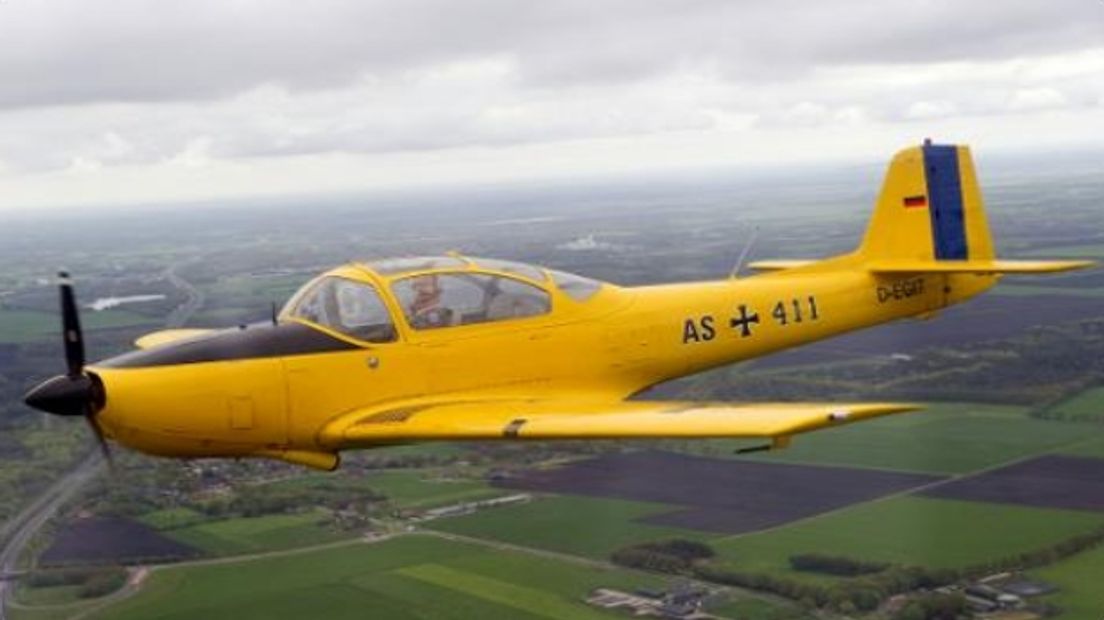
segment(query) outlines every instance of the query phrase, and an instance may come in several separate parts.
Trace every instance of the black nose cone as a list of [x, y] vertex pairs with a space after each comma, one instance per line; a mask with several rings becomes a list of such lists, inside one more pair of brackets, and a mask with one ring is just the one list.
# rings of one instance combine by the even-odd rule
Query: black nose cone
[[74, 377], [66, 375], [60, 375], [52, 378], [31, 389], [24, 397], [24, 402], [29, 406], [38, 410], [59, 415], [70, 416], [77, 416], [84, 415], [95, 405], [95, 386], [93, 381], [88, 375], [81, 375]]

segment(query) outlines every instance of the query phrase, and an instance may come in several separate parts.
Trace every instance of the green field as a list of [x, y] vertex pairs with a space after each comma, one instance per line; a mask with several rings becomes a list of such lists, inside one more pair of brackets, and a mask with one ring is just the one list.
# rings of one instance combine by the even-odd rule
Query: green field
[[1104, 386], [1084, 391], [1071, 398], [1066, 399], [1049, 408], [1049, 412], [1060, 414], [1066, 419], [1080, 419], [1095, 420], [1104, 419]]
[[94, 616], [99, 619], [171, 619], [314, 618], [415, 618], [546, 619], [551, 618], [580, 619], [625, 617], [586, 606], [582, 599], [596, 586], [630, 589], [638, 587], [662, 587], [664, 580], [655, 576], [574, 564], [425, 536], [408, 536], [376, 544], [356, 544], [327, 550], [225, 565], [168, 568], [155, 571], [139, 595], [113, 606]]
[[[0, 309], [0, 342], [28, 342], [50, 337], [60, 338], [60, 318], [55, 313]], [[106, 310], [98, 312], [86, 311], [82, 313], [81, 319], [83, 327], [88, 330], [146, 325], [159, 325], [160, 321], [123, 310]]]
[[634, 520], [647, 516], [676, 510], [680, 507], [653, 503], [570, 496], [556, 496], [504, 507], [492, 508], [469, 515], [432, 521], [425, 525], [430, 528], [483, 539], [498, 540], [512, 544], [604, 559], [613, 551], [624, 546], [641, 542], [674, 538], [705, 540], [714, 535], [703, 532], [643, 524]]
[[500, 496], [509, 493], [490, 487], [482, 481], [446, 478], [428, 471], [390, 471], [373, 474], [363, 480], [372, 489], [387, 496], [396, 506], [407, 509], [421, 509]]
[[217, 281], [202, 287], [208, 299], [219, 302], [216, 307], [248, 310], [249, 309], [268, 308], [274, 301], [280, 306], [312, 276], [308, 274], [295, 274], [293, 275], [270, 275], [254, 277], [247, 275], [223, 276]]
[[195, 525], [210, 520], [210, 517], [190, 508], [182, 507], [155, 511], [140, 515], [139, 520], [152, 528], [162, 530], [180, 528]]
[[1086, 437], [1085, 441], [1079, 443], [1061, 451], [1062, 454], [1074, 456], [1098, 458], [1104, 459], [1104, 427], [1101, 427], [1098, 431]]
[[282, 301], [294, 293], [306, 282], [311, 278], [311, 274], [266, 275], [254, 276], [243, 274], [221, 277], [215, 282], [204, 287], [209, 295], [228, 298], [236, 296], [257, 297], [269, 298], [275, 301]]
[[[943, 474], [963, 473], [996, 465], [1025, 456], [1054, 450], [1077, 442], [1102, 430], [1098, 424], [1059, 423], [1031, 418], [1025, 408], [975, 404], [928, 404], [923, 411], [888, 417], [797, 437], [786, 450], [747, 457], [758, 461], [842, 465]], [[705, 442], [680, 444], [680, 449], [720, 457], [732, 457], [737, 441], [715, 440]]]
[[256, 319], [257, 308], [245, 308], [232, 307], [228, 308], [222, 308], [200, 311], [193, 314], [189, 322], [190, 325], [209, 327], [222, 327], [234, 325], [250, 320], [250, 317]]
[[166, 535], [214, 555], [234, 555], [320, 544], [347, 538], [353, 535], [319, 523], [326, 515], [321, 510], [303, 513], [272, 515], [211, 521], [164, 531]]
[[736, 619], [789, 620], [807, 619], [814, 617], [798, 608], [784, 608], [763, 599], [737, 598], [732, 598], [707, 605], [706, 610], [710, 613], [723, 617]]
[[1101, 586], [1104, 582], [1104, 547], [1098, 547], [1038, 571], [1032, 571], [1031, 575], [1058, 587], [1060, 591], [1042, 599], [1059, 607], [1064, 611], [1057, 618], [1072, 620], [1099, 620], [1104, 614], [1104, 590]]
[[56, 607], [21, 607], [9, 606], [6, 613], [11, 620], [69, 620], [80, 612], [99, 605], [100, 601], [92, 600]]
[[50, 587], [21, 587], [16, 590], [15, 598], [19, 603], [32, 606], [65, 604], [80, 601], [79, 594], [81, 585], [63, 585]]
[[509, 493], [490, 487], [480, 480], [451, 477], [435, 469], [383, 470], [359, 477], [325, 474], [300, 476], [289, 480], [272, 483], [270, 487], [298, 487], [316, 485], [333, 485], [345, 490], [351, 495], [359, 491], [372, 492], [386, 496], [389, 501], [398, 508], [416, 510], [498, 496]]
[[1104, 519], [1093, 513], [1020, 507], [1007, 505], [906, 496], [863, 504], [767, 532], [733, 537], [709, 542], [728, 565], [737, 570], [796, 573], [790, 571], [788, 557], [794, 554], [812, 552], [846, 556], [861, 559], [933, 567], [961, 567], [1036, 549], [1101, 525]]

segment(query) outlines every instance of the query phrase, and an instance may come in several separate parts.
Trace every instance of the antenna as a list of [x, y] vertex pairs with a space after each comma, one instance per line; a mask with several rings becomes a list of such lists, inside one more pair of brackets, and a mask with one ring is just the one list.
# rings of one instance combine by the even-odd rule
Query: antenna
[[738, 257], [736, 263], [728, 276], [733, 279], [738, 277], [741, 270], [751, 250], [759, 235], [759, 227], [755, 226], [744, 247]]

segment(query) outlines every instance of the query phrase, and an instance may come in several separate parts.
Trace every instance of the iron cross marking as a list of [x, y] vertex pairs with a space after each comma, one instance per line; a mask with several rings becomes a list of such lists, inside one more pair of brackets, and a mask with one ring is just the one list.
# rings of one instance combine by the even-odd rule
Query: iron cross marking
[[735, 318], [730, 319], [730, 326], [734, 329], [739, 328], [741, 331], [741, 337], [748, 337], [752, 335], [751, 325], [760, 323], [759, 314], [753, 311], [749, 314], [749, 308], [742, 303], [739, 307], [740, 318]]

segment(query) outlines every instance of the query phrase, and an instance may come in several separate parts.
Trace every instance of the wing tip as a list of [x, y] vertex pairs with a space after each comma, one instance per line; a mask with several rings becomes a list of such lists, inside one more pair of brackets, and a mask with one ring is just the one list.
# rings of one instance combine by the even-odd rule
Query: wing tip
[[168, 329], [152, 332], [139, 337], [134, 341], [134, 345], [140, 349], [148, 349], [163, 345], [199, 337], [215, 331], [211, 329], [195, 328], [179, 328], [177, 329]]
[[911, 412], [924, 409], [923, 405], [915, 403], [859, 403], [847, 405], [841, 405], [831, 411], [828, 416], [829, 422], [836, 422], [851, 421], [886, 415]]

